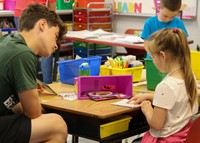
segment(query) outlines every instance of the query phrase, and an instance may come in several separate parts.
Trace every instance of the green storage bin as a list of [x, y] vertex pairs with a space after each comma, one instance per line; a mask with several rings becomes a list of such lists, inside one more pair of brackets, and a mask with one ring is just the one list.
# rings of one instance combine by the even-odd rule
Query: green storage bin
[[73, 2], [75, 1], [71, 0], [57, 0], [56, 3], [56, 9], [59, 10], [71, 10], [72, 8]]
[[[74, 41], [74, 47], [80, 47], [87, 48], [89, 46], [90, 49], [94, 49], [94, 45], [94, 44], [89, 43], [85, 42]], [[98, 44], [95, 45], [97, 49], [98, 48], [105, 48], [110, 47], [108, 45]]]
[[147, 89], [150, 90], [155, 90], [156, 87], [158, 83], [160, 83], [162, 80], [166, 75], [166, 73], [163, 73], [159, 72], [159, 71], [155, 66], [152, 59], [150, 58], [146, 58], [145, 61], [146, 75], [147, 85]]

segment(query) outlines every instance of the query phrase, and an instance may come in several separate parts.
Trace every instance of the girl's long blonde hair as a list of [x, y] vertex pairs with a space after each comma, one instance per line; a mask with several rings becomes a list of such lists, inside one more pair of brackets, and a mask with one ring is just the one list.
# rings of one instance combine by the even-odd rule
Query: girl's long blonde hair
[[193, 73], [191, 66], [190, 51], [187, 38], [186, 35], [183, 30], [175, 28], [167, 28], [156, 32], [150, 36], [149, 43], [149, 45], [155, 45], [149, 47], [149, 50], [155, 53], [156, 52], [165, 51], [169, 53], [170, 53], [171, 57], [175, 59], [178, 59], [178, 61], [181, 66], [183, 71], [186, 88], [188, 94], [189, 102], [192, 108], [197, 98], [197, 89], [196, 80]]

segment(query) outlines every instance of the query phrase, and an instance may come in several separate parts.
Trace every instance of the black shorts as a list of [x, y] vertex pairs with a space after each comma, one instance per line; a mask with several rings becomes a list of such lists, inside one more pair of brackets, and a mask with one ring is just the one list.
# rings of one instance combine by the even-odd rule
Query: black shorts
[[11, 115], [0, 117], [0, 143], [28, 143], [30, 139], [31, 131], [31, 119], [30, 119], [23, 115], [18, 114], [14, 114], [12, 115]]

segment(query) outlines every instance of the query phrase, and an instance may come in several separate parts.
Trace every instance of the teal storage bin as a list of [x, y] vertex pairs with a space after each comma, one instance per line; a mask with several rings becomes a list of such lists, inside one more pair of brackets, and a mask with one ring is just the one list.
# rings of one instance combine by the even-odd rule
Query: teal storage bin
[[71, 0], [57, 0], [56, 3], [56, 9], [59, 10], [71, 10], [72, 8], [73, 2], [75, 1]]
[[150, 90], [155, 90], [155, 89], [157, 85], [158, 84], [159, 84], [166, 75], [166, 73], [161, 73], [155, 66], [152, 59], [150, 58], [146, 58], [145, 61], [146, 75], [147, 85], [147, 89]]
[[99, 56], [91, 56], [93, 57], [83, 58], [73, 60], [59, 61], [57, 62], [59, 67], [60, 77], [60, 81], [63, 83], [74, 84], [74, 78], [78, 77], [79, 75], [79, 67], [82, 63], [87, 62], [89, 64], [90, 70], [90, 75], [93, 76], [98, 76], [100, 71], [101, 59], [101, 57]]

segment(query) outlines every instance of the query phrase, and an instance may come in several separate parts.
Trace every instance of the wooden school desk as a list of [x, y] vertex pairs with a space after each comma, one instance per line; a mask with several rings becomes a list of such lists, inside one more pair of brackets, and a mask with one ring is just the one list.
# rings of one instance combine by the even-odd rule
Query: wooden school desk
[[[78, 137], [82, 137], [97, 141], [101, 143], [120, 143], [121, 140], [146, 131], [149, 128], [141, 111], [139, 107], [134, 109], [112, 105], [111, 102], [116, 102], [121, 99], [116, 99], [97, 102], [89, 99], [87, 100], [72, 100], [74, 101], [63, 100], [60, 96], [50, 95], [40, 95], [41, 102], [42, 106], [46, 109], [47, 112], [57, 113], [61, 115], [67, 123], [68, 129], [69, 134], [72, 134], [72, 143], [78, 143]], [[107, 137], [101, 139], [99, 133], [100, 125], [104, 123], [108, 120], [114, 118], [119, 117], [122, 115], [130, 115], [133, 117], [129, 125], [129, 130], [124, 132], [120, 133]], [[74, 92], [74, 86], [66, 84], [58, 83], [54, 83], [49, 85], [56, 93]], [[141, 87], [136, 89], [136, 92], [144, 89]]]

